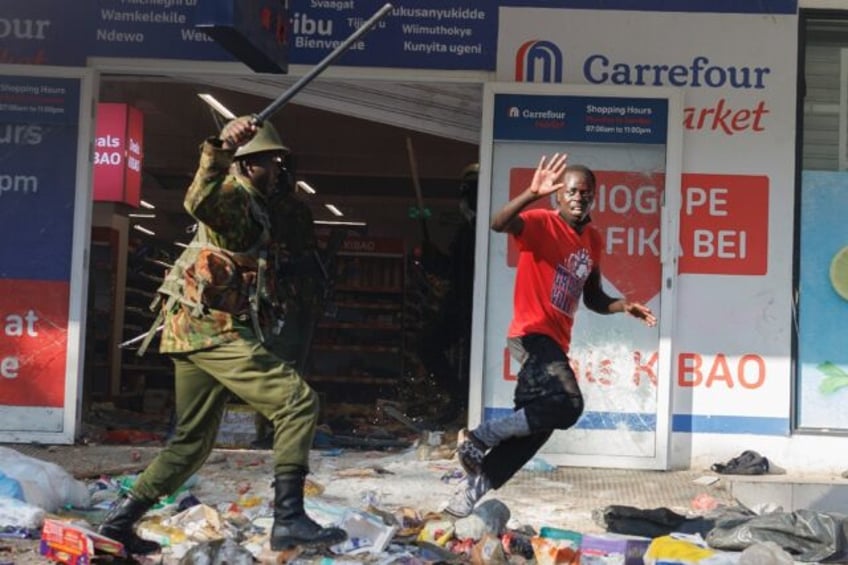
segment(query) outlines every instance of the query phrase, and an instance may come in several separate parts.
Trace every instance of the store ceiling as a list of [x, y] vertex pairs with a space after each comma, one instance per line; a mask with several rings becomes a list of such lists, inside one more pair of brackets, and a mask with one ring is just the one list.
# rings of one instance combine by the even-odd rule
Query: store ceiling
[[[317, 188], [321, 199], [341, 194], [374, 197], [409, 197], [414, 195], [407, 138], [412, 144], [424, 199], [456, 197], [457, 177], [464, 166], [478, 159], [482, 88], [481, 84], [403, 84], [384, 81], [317, 80], [306, 87], [271, 119], [296, 157], [297, 175]], [[238, 77], [216, 76], [190, 79], [170, 77], [107, 75], [101, 77], [100, 102], [125, 102], [142, 110], [145, 116], [143, 198], [154, 201], [163, 214], [182, 214], [182, 197], [197, 163], [197, 148], [203, 138], [218, 131], [212, 111], [196, 94], [208, 91], [236, 114], [258, 113], [297, 79], [293, 77]]]

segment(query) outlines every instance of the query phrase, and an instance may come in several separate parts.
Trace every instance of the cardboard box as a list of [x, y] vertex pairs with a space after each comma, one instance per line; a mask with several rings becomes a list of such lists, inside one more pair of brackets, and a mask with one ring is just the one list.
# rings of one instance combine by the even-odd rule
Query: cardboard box
[[42, 530], [40, 546], [41, 554], [51, 560], [72, 565], [89, 565], [96, 554], [110, 554], [122, 557], [126, 556], [124, 547], [121, 543], [76, 524], [52, 519], [45, 519]]
[[643, 565], [643, 556], [651, 542], [651, 538], [610, 533], [603, 533], [599, 534], [583, 534], [580, 549], [580, 565]]
[[256, 412], [252, 407], [242, 404], [228, 404], [225, 409], [216, 439], [216, 446], [227, 448], [243, 448], [250, 447], [252, 442], [256, 440]]

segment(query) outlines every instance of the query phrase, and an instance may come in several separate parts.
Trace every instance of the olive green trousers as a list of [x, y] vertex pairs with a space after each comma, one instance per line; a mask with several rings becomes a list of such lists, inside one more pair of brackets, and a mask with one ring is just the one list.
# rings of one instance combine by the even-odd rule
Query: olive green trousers
[[144, 471], [133, 486], [133, 494], [141, 499], [154, 500], [173, 493], [201, 467], [213, 448], [229, 393], [234, 394], [273, 423], [274, 429], [273, 462], [275, 474], [308, 471], [308, 456], [314, 437], [319, 408], [317, 395], [294, 368], [264, 347], [258, 340], [241, 339], [208, 349], [189, 353], [171, 355], [175, 366], [175, 406], [177, 421], [173, 438]]

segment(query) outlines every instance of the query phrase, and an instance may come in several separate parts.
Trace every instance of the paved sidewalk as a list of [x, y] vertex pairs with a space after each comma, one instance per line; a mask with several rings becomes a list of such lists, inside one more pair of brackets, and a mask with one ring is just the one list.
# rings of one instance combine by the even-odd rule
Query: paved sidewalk
[[[692, 504], [697, 497], [706, 495], [725, 505], [734, 504], [727, 479], [713, 473], [689, 470], [667, 472], [589, 468], [560, 467], [550, 471], [522, 471], [501, 489], [490, 494], [506, 503], [517, 520], [537, 528], [547, 524], [584, 532], [603, 531], [592, 519], [592, 512], [613, 504], [627, 505], [642, 508], [666, 507], [680, 513], [697, 513]], [[408, 506], [423, 511], [436, 511], [458, 486], [459, 465], [452, 459], [421, 460], [414, 448], [401, 452], [347, 450], [329, 455], [316, 450], [311, 453], [312, 478], [326, 487], [325, 496], [341, 504], [358, 505], [364, 496], [377, 497], [381, 505], [388, 507]], [[90, 479], [104, 474], [114, 475], [141, 471], [161, 448], [150, 447], [102, 445], [80, 446], [58, 446], [8, 445], [27, 455], [58, 464], [78, 479]], [[253, 483], [256, 494], [269, 487], [272, 472], [270, 452], [258, 450], [223, 450], [217, 449], [198, 474], [204, 481], [204, 491], [207, 497], [236, 497], [237, 485], [245, 481]], [[697, 484], [694, 480], [711, 475], [716, 481], [710, 485]]]
[[[561, 467], [548, 471], [522, 471], [501, 489], [486, 496], [500, 499], [511, 511], [511, 527], [530, 526], [537, 531], [545, 525], [587, 533], [605, 531], [592, 517], [593, 512], [614, 504], [646, 508], [665, 507], [682, 514], [692, 514], [692, 501], [706, 494], [706, 500], [723, 504], [733, 504], [725, 478], [714, 475], [716, 481], [709, 485], [697, 484], [695, 480], [710, 473], [691, 471], [663, 472]], [[335, 507], [362, 508], [371, 503], [384, 510], [412, 509], [422, 516], [440, 510], [461, 482], [462, 472], [447, 445], [435, 453], [412, 448], [398, 452], [345, 450], [313, 451], [310, 455], [311, 479], [323, 492], [318, 499]], [[243, 496], [259, 497], [270, 502], [273, 494], [271, 484], [273, 471], [270, 451], [216, 449], [197, 474], [198, 481], [192, 492], [202, 503], [215, 507], [227, 506]], [[78, 479], [89, 480], [104, 475], [132, 474], [143, 470], [162, 447], [103, 445], [47, 446], [17, 444], [6, 445], [28, 456], [57, 464]], [[0, 562], [21, 565], [50, 563], [38, 553], [38, 541], [9, 539], [0, 544]], [[165, 552], [160, 563], [169, 565], [179, 561]]]

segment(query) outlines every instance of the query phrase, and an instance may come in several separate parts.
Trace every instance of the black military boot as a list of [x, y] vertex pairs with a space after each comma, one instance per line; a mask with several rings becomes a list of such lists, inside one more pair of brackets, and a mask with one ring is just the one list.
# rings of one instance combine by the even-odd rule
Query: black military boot
[[143, 555], [158, 552], [162, 549], [158, 543], [142, 539], [134, 531], [134, 525], [154, 503], [136, 498], [128, 494], [119, 499], [107, 515], [97, 531], [101, 534], [122, 543], [127, 553], [131, 555]]
[[310, 547], [326, 547], [340, 543], [347, 539], [347, 533], [339, 528], [324, 528], [310, 518], [305, 512], [303, 502], [303, 496], [305, 480], [305, 473], [299, 472], [287, 474], [280, 474], [275, 477], [274, 520], [270, 541], [271, 549], [275, 551], [287, 549], [295, 546]]

